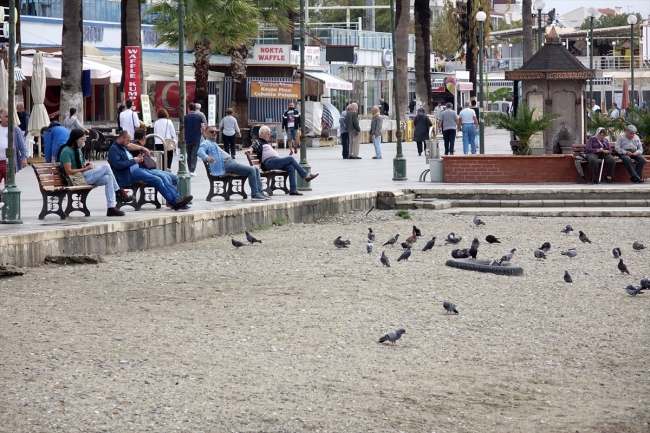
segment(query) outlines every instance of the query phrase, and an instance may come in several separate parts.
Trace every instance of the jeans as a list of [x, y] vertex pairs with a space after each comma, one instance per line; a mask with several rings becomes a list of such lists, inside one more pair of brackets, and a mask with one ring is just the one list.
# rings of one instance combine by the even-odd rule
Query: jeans
[[373, 143], [375, 150], [375, 156], [382, 158], [381, 141], [381, 135], [377, 135], [379, 136], [373, 137]]
[[472, 123], [470, 124], [462, 124], [463, 144], [463, 150], [464, 154], [468, 154], [469, 146], [471, 144], [471, 153], [476, 155], [476, 142], [475, 138], [476, 134], [476, 126]]
[[341, 132], [342, 153], [343, 160], [344, 159], [348, 159], [349, 155], [349, 143], [350, 145], [349, 138], [349, 134], [346, 132], [342, 133]]
[[112, 208], [116, 206], [115, 192], [120, 189], [110, 168], [107, 164], [102, 166], [98, 166], [90, 170], [83, 172], [84, 177], [88, 185], [105, 186], [105, 194], [108, 208]]
[[453, 155], [454, 153], [454, 146], [456, 133], [456, 129], [448, 129], [443, 131], [444, 144], [445, 148], [445, 155]]
[[195, 172], [197, 161], [198, 150], [200, 146], [200, 142], [188, 142], [186, 144], [187, 160], [188, 168], [191, 173]]
[[236, 146], [235, 148], [236, 136], [234, 135], [230, 136], [224, 134], [223, 137], [224, 151], [234, 157], [236, 154]]
[[286, 157], [280, 158], [276, 157], [265, 160], [264, 167], [267, 170], [286, 170], [289, 174], [290, 188], [290, 192], [297, 191], [296, 172], [304, 179], [308, 174], [293, 157]]
[[179, 183], [179, 177], [175, 174], [170, 172], [166, 172], [162, 170], [157, 169], [153, 169], [148, 171], [158, 177], [165, 176], [168, 180], [174, 187], [178, 187]]
[[170, 205], [173, 207], [181, 196], [178, 192], [172, 185], [167, 176], [164, 175], [159, 177], [145, 169], [139, 168], [130, 173], [133, 181], [142, 181], [156, 188]]
[[[632, 178], [637, 176], [643, 179], [643, 169], [647, 160], [641, 155], [633, 156], [623, 155], [619, 155], [619, 157], [628, 172]], [[632, 167], [632, 160], [636, 161], [636, 167]]]
[[259, 195], [263, 195], [264, 192], [263, 189], [259, 171], [255, 167], [249, 166], [244, 165], [232, 160], [224, 161], [224, 166], [227, 173], [231, 173], [237, 175], [243, 176], [247, 176], [248, 181], [251, 189], [251, 196]]

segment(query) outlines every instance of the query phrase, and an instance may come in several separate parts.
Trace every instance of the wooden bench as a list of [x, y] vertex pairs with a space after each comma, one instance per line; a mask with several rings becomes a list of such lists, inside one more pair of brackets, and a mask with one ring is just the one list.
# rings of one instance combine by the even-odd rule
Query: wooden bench
[[212, 198], [216, 196], [221, 196], [227, 201], [229, 201], [231, 196], [236, 194], [241, 196], [245, 200], [248, 196], [244, 189], [247, 178], [247, 176], [243, 176], [227, 173], [223, 175], [217, 176], [212, 175], [208, 162], [203, 161], [206, 169], [206, 173], [210, 184], [210, 190], [205, 200], [210, 202]]
[[[34, 163], [32, 166], [35, 172], [39, 185], [43, 200], [43, 204], [41, 212], [37, 219], [42, 220], [49, 214], [58, 214], [62, 220], [75, 211], [80, 211], [86, 216], [90, 216], [90, 212], [87, 207], [86, 200], [89, 192], [96, 187], [92, 185], [69, 186], [58, 163]], [[63, 211], [63, 201], [67, 197], [67, 205]]]
[[289, 194], [290, 192], [287, 186], [289, 173], [284, 170], [274, 170], [262, 171], [261, 165], [256, 154], [252, 154], [246, 153], [246, 155], [250, 165], [259, 169], [261, 178], [264, 184], [263, 186], [264, 190], [268, 195], [272, 196], [274, 190], [281, 190], [285, 192], [285, 194]]
[[[588, 162], [585, 156], [584, 159], [577, 159], [583, 155], [586, 155], [586, 144], [572, 144], [573, 156], [576, 163], [576, 167], [577, 169], [578, 162], [583, 165], [588, 163]], [[614, 143], [610, 143], [611, 154], [614, 158], [617, 165], [622, 162], [618, 154], [614, 148]], [[578, 175], [578, 184], [581, 180], [581, 175]], [[632, 164], [635, 166], [636, 164], [634, 160], [631, 160]], [[602, 160], [601, 164], [603, 164], [605, 160]]]
[[[158, 189], [142, 181], [135, 181], [130, 185], [123, 186], [119, 186], [128, 192], [130, 191], [135, 200], [128, 202], [117, 202], [116, 207], [120, 209], [125, 206], [129, 206], [133, 207], [135, 211], [140, 211], [142, 206], [146, 204], [153, 204], [157, 210], [162, 206], [158, 198]], [[109, 160], [109, 165], [114, 172], [112, 165]]]

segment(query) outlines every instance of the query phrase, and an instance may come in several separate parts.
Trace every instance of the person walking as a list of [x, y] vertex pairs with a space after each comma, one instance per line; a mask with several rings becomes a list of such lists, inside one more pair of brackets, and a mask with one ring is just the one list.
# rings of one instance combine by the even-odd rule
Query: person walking
[[432, 125], [430, 119], [425, 113], [424, 108], [418, 108], [416, 118], [415, 116], [414, 123], [415, 128], [414, 130], [413, 141], [415, 141], [417, 146], [418, 155], [421, 156], [424, 149], [424, 145], [429, 138], [429, 130]]
[[300, 128], [301, 114], [294, 106], [294, 102], [289, 102], [287, 110], [283, 113], [282, 122], [282, 131], [285, 132], [289, 142], [291, 150], [289, 155], [297, 154], [299, 146], [298, 139], [298, 132]]
[[79, 120], [76, 115], [77, 111], [76, 107], [71, 107], [69, 111], [70, 113], [69, 117], [64, 120], [64, 126], [68, 131], [72, 131], [74, 129], [80, 129], [84, 130], [85, 135], [90, 132], [85, 128], [84, 128]]
[[[166, 169], [170, 171], [171, 169], [173, 158], [178, 145], [178, 139], [175, 128], [172, 122], [169, 118], [169, 114], [165, 108], [161, 107], [156, 114], [157, 119], [154, 125], [154, 134], [159, 136], [166, 140], [174, 140], [174, 149], [168, 150], [166, 152], [167, 165]], [[165, 150], [165, 143], [161, 141], [159, 137], [155, 137], [155, 150]]]
[[454, 155], [454, 150], [455, 136], [458, 129], [460, 129], [458, 116], [454, 110], [452, 103], [446, 103], [446, 109], [440, 113], [439, 128], [443, 132], [443, 136], [445, 149], [445, 155]]
[[349, 134], [345, 126], [345, 121], [347, 113], [347, 109], [342, 111], [339, 118], [340, 131], [341, 135], [342, 153], [342, 159], [349, 159]]
[[469, 148], [471, 145], [471, 153], [476, 155], [476, 142], [475, 140], [476, 130], [478, 126], [478, 120], [475, 111], [470, 108], [470, 101], [464, 101], [464, 109], [460, 112], [458, 116], [460, 119], [463, 138], [463, 154], [469, 154]]
[[28, 137], [29, 131], [28, 127], [29, 123], [30, 117], [29, 113], [25, 110], [24, 105], [21, 101], [16, 104], [16, 111], [18, 115], [19, 121], [19, 127], [23, 134], [24, 139]]
[[345, 119], [346, 129], [348, 132], [350, 138], [350, 142], [349, 159], [363, 159], [358, 156], [359, 152], [360, 142], [360, 134], [361, 130], [359, 125], [358, 112], [358, 106], [356, 103], [352, 103], [347, 107], [347, 111]]
[[137, 115], [132, 109], [133, 105], [133, 101], [131, 99], [127, 99], [125, 102], [126, 109], [119, 114], [119, 127], [124, 131], [128, 131], [132, 137], [135, 133], [135, 129], [139, 127], [140, 123]]
[[381, 143], [381, 139], [383, 120], [379, 113], [379, 106], [374, 106], [371, 111], [373, 116], [371, 122], [370, 133], [373, 143], [375, 150], [375, 156], [371, 159], [382, 159]]
[[235, 111], [230, 107], [226, 109], [226, 116], [221, 119], [219, 126], [221, 130], [223, 139], [224, 148], [225, 152], [230, 153], [232, 159], [235, 159], [236, 153], [236, 136], [241, 138], [241, 133], [236, 119], [233, 115]]
[[203, 136], [205, 135], [206, 127], [201, 116], [196, 113], [196, 106], [193, 102], [188, 105], [189, 111], [184, 117], [184, 135], [185, 139], [189, 174], [193, 177], [197, 175], [195, 172], [196, 168], [198, 151]]
[[379, 100], [379, 104], [380, 114], [383, 115], [388, 116], [389, 114], [389, 104], [386, 102], [385, 102], [383, 98], [380, 98]]

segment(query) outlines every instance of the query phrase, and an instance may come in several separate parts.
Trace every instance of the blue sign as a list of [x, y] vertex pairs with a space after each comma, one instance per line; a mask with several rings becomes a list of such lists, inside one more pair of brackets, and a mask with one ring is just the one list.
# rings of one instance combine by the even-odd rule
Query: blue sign
[[392, 68], [393, 64], [393, 60], [392, 51], [388, 49], [384, 49], [382, 53], [382, 65], [386, 68]]

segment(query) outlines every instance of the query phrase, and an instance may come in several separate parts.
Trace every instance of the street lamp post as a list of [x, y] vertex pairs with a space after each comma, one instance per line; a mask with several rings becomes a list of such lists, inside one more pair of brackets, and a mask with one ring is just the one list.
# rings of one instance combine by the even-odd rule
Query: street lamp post
[[508, 44], [509, 48], [509, 57], [511, 60], [512, 56], [512, 50], [513, 44], [511, 43]]
[[[631, 92], [630, 98], [630, 102], [634, 108], [635, 101], [634, 86], [634, 26], [637, 22], [637, 18], [635, 14], [630, 14], [627, 19], [627, 20], [631, 27], [630, 40], [630, 44], [631, 80], [630, 90]], [[624, 108], [627, 110], [627, 107]]]
[[499, 57], [500, 58], [504, 57], [502, 55], [502, 44], [498, 44], [497, 46]]
[[493, 59], [495, 58], [495, 54], [496, 54], [495, 50], [495, 46], [493, 45], [491, 45], [490, 48], [490, 58]]
[[545, 6], [545, 2], [542, 0], [537, 0], [534, 5], [535, 9], [537, 9], [538, 33], [537, 37], [538, 41], [537, 46], [537, 50], [541, 49], [542, 43], [542, 32], [541, 13]]
[[396, 102], [395, 107], [397, 153], [393, 161], [393, 176], [392, 180], [396, 181], [407, 180], [406, 173], [406, 160], [403, 155], [402, 150], [402, 141], [401, 122], [398, 86], [398, 69], [396, 63], [397, 56], [396, 43], [395, 18], [395, 4], [394, 0], [390, 0], [391, 28], [392, 35], [393, 77], [393, 88]]
[[[593, 23], [594, 19], [598, 14], [598, 10], [592, 6], [588, 11], [590, 19], [590, 34], [589, 38], [591, 43], [589, 47], [590, 59], [590, 69], [593, 69]], [[589, 98], [591, 100], [593, 100], [593, 78], [590, 78], [589, 83], [590, 81]]]
[[[304, 115], [306, 107], [305, 100], [305, 17], [305, 0], [300, 0], [300, 69], [301, 99], [300, 134], [301, 145], [300, 146], [300, 166], [308, 173], [312, 172], [307, 160], [307, 156], [305, 131], [304, 127], [305, 123], [305, 115]], [[310, 182], [306, 181], [299, 176], [297, 176], [297, 189], [303, 191], [310, 191], [312, 190]]]
[[479, 109], [479, 153], [484, 155], [484, 118], [483, 95], [483, 43], [484, 45], [483, 36], [483, 30], [484, 22], [487, 17], [486, 13], [481, 10], [476, 14], [476, 19], [479, 23], [478, 27], [479, 37]]
[[184, 132], [184, 122], [186, 98], [184, 76], [184, 0], [178, 1], [179, 39], [179, 139], [179, 149], [180, 153], [179, 158], [179, 167], [178, 172], [179, 182], [178, 191], [181, 196], [186, 196], [191, 195], [191, 186], [190, 177], [187, 168], [187, 157], [186, 144]]

